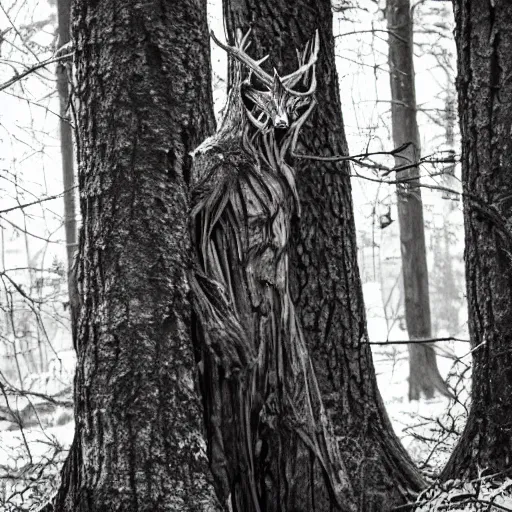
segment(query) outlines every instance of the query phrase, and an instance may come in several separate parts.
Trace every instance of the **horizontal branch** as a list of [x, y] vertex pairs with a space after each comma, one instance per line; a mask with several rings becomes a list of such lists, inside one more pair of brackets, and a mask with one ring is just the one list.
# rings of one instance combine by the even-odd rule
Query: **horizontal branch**
[[433, 343], [451, 341], [465, 342], [469, 344], [470, 340], [453, 337], [444, 337], [442, 338], [432, 338], [417, 340], [406, 340], [388, 341], [384, 341], [366, 342], [366, 344], [373, 345], [390, 345], [413, 344], [418, 344]]
[[381, 155], [394, 156], [403, 151], [413, 143], [408, 142], [390, 151], [368, 152], [355, 155], [341, 155], [325, 156], [301, 154], [292, 152], [292, 157], [303, 159], [326, 162], [335, 162], [350, 161], [360, 166], [377, 170], [382, 171], [387, 175], [393, 172], [399, 172], [414, 168], [427, 163], [431, 164], [444, 163], [456, 163], [460, 161], [453, 156], [444, 158], [434, 159], [430, 156], [422, 157], [418, 161], [394, 167], [389, 167], [378, 164], [369, 164], [362, 161], [372, 156]]
[[365, 33], [372, 33], [374, 34], [378, 32], [386, 33], [393, 36], [394, 37], [404, 43], [407, 43], [407, 41], [396, 33], [396, 32], [388, 30], [382, 29], [371, 29], [367, 30], [353, 31], [339, 34], [333, 37], [336, 38], [334, 39], [350, 35], [360, 34]]
[[5, 385], [4, 384], [6, 393], [17, 396], [38, 398], [44, 400], [53, 404], [57, 406], [68, 407], [73, 407], [73, 400], [62, 400], [58, 398], [60, 397], [70, 395], [72, 391], [72, 387], [68, 387], [54, 395], [32, 391], [28, 391], [17, 388], [13, 386]]
[[72, 57], [72, 53], [68, 54], [50, 58], [45, 61], [43, 61], [25, 70], [24, 72], [15, 74], [12, 78], [0, 85], [0, 92], [6, 89], [27, 76], [32, 73], [39, 69], [56, 62], [67, 60]]
[[392, 180], [380, 178], [376, 178], [355, 173], [348, 176], [369, 181], [390, 185], [396, 185], [411, 182], [415, 182], [410, 188], [409, 190], [413, 190], [416, 188], [425, 188], [433, 190], [436, 190], [460, 196], [468, 197], [468, 194], [456, 190], [451, 188], [438, 185], [427, 184], [419, 182], [421, 178], [430, 178], [440, 174], [439, 173], [431, 174], [424, 176], [418, 176], [396, 180]]
[[6, 213], [19, 209], [23, 209], [43, 202], [52, 200], [61, 197], [70, 191], [76, 188], [76, 186], [69, 188], [60, 193], [52, 196], [47, 197], [28, 203], [26, 203], [9, 208], [0, 211], [0, 215]]
[[394, 155], [403, 151], [413, 144], [412, 142], [406, 142], [400, 146], [389, 151], [367, 152], [355, 155], [343, 155], [323, 156], [315, 155], [299, 154], [292, 151], [292, 156], [298, 158], [311, 160], [318, 161], [330, 162], [349, 161], [357, 160], [359, 158], [368, 158], [369, 156], [384, 155]]

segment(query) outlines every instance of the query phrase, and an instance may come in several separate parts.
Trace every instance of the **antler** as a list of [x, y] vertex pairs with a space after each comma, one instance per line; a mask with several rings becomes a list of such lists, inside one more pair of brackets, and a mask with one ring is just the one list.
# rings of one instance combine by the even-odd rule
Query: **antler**
[[[309, 90], [305, 93], [299, 93], [295, 91], [290, 91], [300, 80], [317, 62], [319, 50], [319, 33], [317, 29], [313, 40], [309, 41], [303, 53], [297, 52], [300, 67], [296, 71], [282, 78], [282, 81], [287, 90], [295, 95], [304, 96], [312, 94], [316, 88], [316, 77], [314, 72], [313, 75], [312, 82]], [[307, 63], [305, 63], [305, 58], [309, 52], [309, 59]]]
[[215, 43], [240, 62], [246, 65], [252, 73], [254, 73], [270, 90], [273, 85], [273, 78], [263, 70], [260, 65], [266, 58], [259, 61], [256, 61], [246, 54], [243, 48], [251, 30], [250, 28], [247, 33], [243, 38], [240, 47], [231, 47], [220, 42], [216, 37], [213, 31], [209, 32]]
[[[282, 86], [291, 94], [298, 96], [308, 96], [314, 93], [316, 89], [316, 77], [314, 71], [314, 67], [317, 61], [319, 50], [319, 33], [317, 29], [314, 38], [308, 42], [303, 52], [297, 51], [299, 65], [299, 69], [281, 79]], [[245, 65], [249, 68], [250, 73], [254, 73], [261, 81], [265, 85], [271, 90], [275, 87], [275, 79], [265, 72], [260, 66], [269, 57], [267, 56], [257, 61], [247, 55], [246, 50], [250, 44], [246, 42], [252, 29], [249, 29], [247, 33], [243, 36], [237, 46], [233, 47], [222, 43], [217, 39], [213, 31], [209, 33], [216, 44], [237, 60]], [[313, 68], [312, 78], [310, 87], [307, 92], [299, 92], [292, 89], [311, 68]], [[306, 63], [306, 57], [308, 57], [308, 62]]]

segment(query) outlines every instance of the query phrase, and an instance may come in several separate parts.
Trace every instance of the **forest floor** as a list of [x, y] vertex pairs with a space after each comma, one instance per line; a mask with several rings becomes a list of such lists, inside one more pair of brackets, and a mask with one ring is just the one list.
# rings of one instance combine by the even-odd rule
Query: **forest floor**
[[[30, 510], [35, 504], [43, 503], [47, 494], [57, 483], [59, 465], [64, 459], [73, 437], [74, 426], [72, 409], [70, 405], [74, 362], [73, 352], [67, 351], [54, 361], [50, 373], [34, 376], [25, 389], [35, 392], [59, 396], [58, 403], [46, 408], [38, 397], [22, 397], [9, 404], [24, 412], [23, 428], [11, 421], [0, 421], [0, 511], [7, 512]], [[415, 461], [426, 476], [434, 479], [446, 462], [458, 436], [462, 431], [467, 413], [471, 358], [469, 344], [461, 342], [444, 342], [436, 346], [439, 369], [457, 396], [456, 402], [440, 396], [430, 400], [408, 402], [408, 368], [407, 345], [376, 345], [372, 346], [378, 381], [384, 401], [396, 432]], [[400, 322], [386, 319], [383, 312], [379, 286], [373, 282], [364, 286], [370, 341], [405, 340], [407, 335], [400, 327]], [[470, 508], [456, 508], [443, 506], [438, 510], [473, 510]], [[463, 329], [455, 337], [465, 338], [468, 334]], [[439, 509], [417, 507], [417, 511]]]
[[[393, 344], [392, 341], [409, 339], [400, 319], [386, 317], [382, 304], [380, 286], [376, 283], [368, 283], [363, 286], [367, 315], [369, 337], [371, 342], [390, 342], [389, 346], [383, 345], [373, 345], [372, 350], [379, 388], [396, 433], [416, 463], [426, 475], [435, 478], [448, 460], [451, 451], [458, 437], [462, 432], [468, 412], [471, 371], [471, 356], [469, 343], [458, 341], [447, 341], [436, 343], [437, 362], [441, 374], [456, 397], [456, 401], [439, 395], [429, 400], [423, 399], [416, 401], [408, 401], [408, 381], [409, 373], [408, 350], [406, 344]], [[460, 339], [468, 339], [467, 327], [464, 322], [458, 332], [447, 333], [443, 332], [436, 333], [437, 337], [443, 338], [452, 337]]]

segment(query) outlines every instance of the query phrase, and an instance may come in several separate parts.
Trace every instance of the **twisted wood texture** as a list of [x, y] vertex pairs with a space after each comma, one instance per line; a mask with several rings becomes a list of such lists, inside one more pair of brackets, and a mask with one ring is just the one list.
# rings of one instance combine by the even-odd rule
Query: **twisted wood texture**
[[297, 208], [294, 172], [279, 153], [293, 135], [292, 129], [281, 138], [273, 129], [264, 133], [253, 128], [247, 120], [240, 98], [238, 82], [232, 89], [226, 117], [220, 130], [196, 151], [193, 169], [192, 230], [197, 268], [191, 280], [197, 317], [196, 348], [200, 367], [209, 457], [218, 492], [223, 502], [234, 511], [242, 512], [354, 510], [352, 494], [345, 470], [339, 458], [289, 290], [288, 257], [291, 220]]

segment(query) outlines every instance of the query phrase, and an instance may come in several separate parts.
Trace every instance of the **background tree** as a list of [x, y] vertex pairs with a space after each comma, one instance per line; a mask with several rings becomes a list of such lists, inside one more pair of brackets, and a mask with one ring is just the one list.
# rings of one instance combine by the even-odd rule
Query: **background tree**
[[510, 137], [510, 125], [512, 118], [512, 85], [509, 79], [512, 72], [512, 4], [504, 0], [492, 2], [480, 2], [476, 0], [456, 0], [454, 4], [458, 61], [459, 112], [462, 141], [462, 167], [464, 215], [466, 243], [465, 255], [470, 334], [473, 356], [472, 406], [465, 430], [442, 475], [445, 479], [457, 477], [472, 478], [480, 476], [482, 469], [492, 473], [509, 468], [512, 461], [512, 278], [510, 253], [512, 212], [510, 199], [512, 192]]
[[78, 154], [82, 220], [78, 276], [82, 302], [77, 341], [78, 360], [75, 387], [76, 433], [55, 506], [57, 511], [144, 510], [149, 511], [198, 510], [211, 499], [202, 453], [198, 405], [193, 387], [194, 364], [191, 355], [189, 291], [186, 276], [189, 254], [187, 187], [191, 161], [189, 154], [213, 128], [209, 54], [205, 2], [96, 2], [77, 0], [74, 5], [74, 38], [76, 47], [79, 150]]
[[[432, 335], [429, 292], [422, 196], [419, 186], [419, 166], [410, 165], [419, 161], [421, 154], [421, 144], [416, 115], [416, 104], [413, 44], [413, 26], [410, 0], [388, 0], [386, 8], [388, 27], [390, 81], [391, 85], [391, 106], [393, 141], [396, 148], [404, 146], [403, 150], [395, 154], [396, 167], [412, 167], [397, 171], [397, 191], [405, 314], [406, 325], [410, 340], [431, 339]], [[438, 370], [434, 346], [412, 342], [409, 346], [409, 400], [418, 400], [422, 392], [428, 398], [432, 398], [436, 391], [450, 397], [450, 393]]]
[[[71, 67], [70, 61], [58, 61], [56, 68], [57, 80], [57, 89], [59, 97], [60, 131], [63, 184], [64, 188], [64, 220], [66, 244], [68, 275], [68, 291], [70, 299], [71, 317], [72, 324], [76, 324], [76, 316], [77, 312], [73, 310], [73, 304], [76, 300], [76, 281], [70, 274], [77, 245], [76, 193], [75, 188], [76, 184], [74, 168], [74, 152], [71, 119], [70, 113], [71, 109], [70, 100], [70, 85], [72, 78], [68, 72]], [[71, 0], [57, 0], [58, 22], [58, 54], [63, 55], [70, 41], [71, 5]], [[72, 325], [73, 332], [75, 332], [76, 325]]]
[[[292, 296], [302, 324], [326, 407], [333, 420], [342, 453], [362, 510], [387, 510], [404, 500], [408, 492], [421, 489], [422, 481], [392, 429], [378, 391], [366, 329], [366, 321], [358, 268], [348, 164], [322, 162], [306, 159], [296, 159], [298, 193], [302, 209], [301, 219], [295, 223], [292, 241]], [[331, 3], [325, 0], [307, 1], [280, 0], [276, 1], [226, 0], [224, 4], [228, 38], [234, 44], [237, 28], [244, 32], [252, 25], [250, 54], [256, 57], [270, 55], [269, 64], [283, 74], [294, 71], [297, 60], [295, 48], [302, 48], [318, 28], [321, 49], [317, 66], [317, 107], [303, 130], [298, 152], [324, 156], [347, 153], [334, 60]]]

